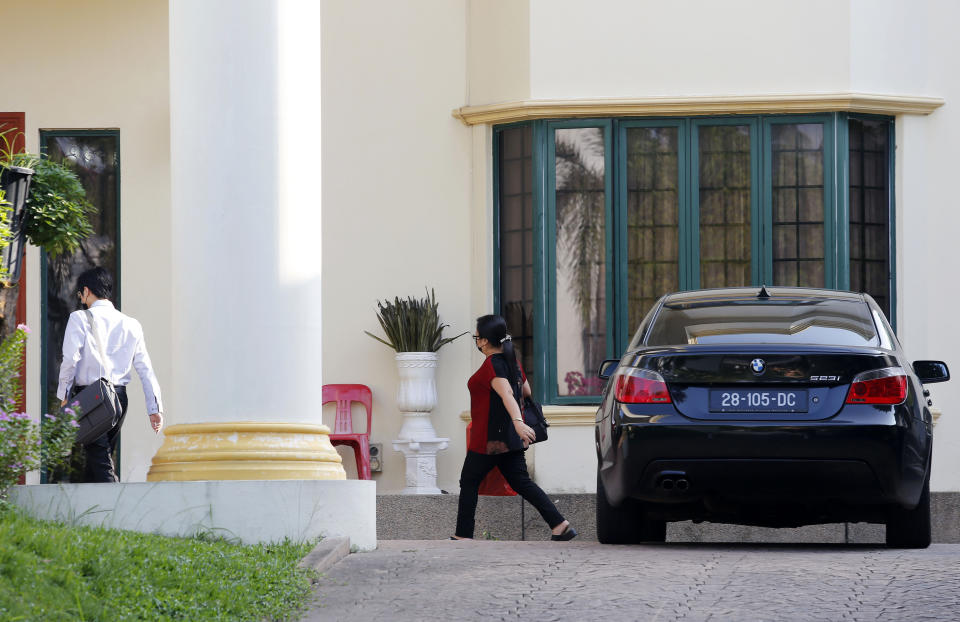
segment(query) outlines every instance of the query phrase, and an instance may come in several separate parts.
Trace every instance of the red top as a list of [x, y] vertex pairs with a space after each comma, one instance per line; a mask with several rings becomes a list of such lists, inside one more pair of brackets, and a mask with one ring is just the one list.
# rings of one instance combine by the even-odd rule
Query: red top
[[[471, 419], [472, 423], [467, 450], [483, 454], [491, 453], [488, 450], [489, 424], [491, 416], [491, 404], [494, 410], [505, 411], [501, 397], [492, 389], [492, 381], [498, 377], [506, 377], [507, 366], [503, 361], [502, 355], [495, 354], [487, 357], [480, 367], [470, 378], [467, 383], [471, 401]], [[521, 384], [526, 381], [526, 377], [518, 361], [521, 378]], [[495, 356], [497, 361], [498, 365], [494, 365]]]

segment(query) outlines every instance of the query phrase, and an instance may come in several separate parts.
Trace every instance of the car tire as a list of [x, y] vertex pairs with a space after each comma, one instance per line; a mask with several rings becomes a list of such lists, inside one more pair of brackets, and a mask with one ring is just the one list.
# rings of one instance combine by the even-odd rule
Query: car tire
[[929, 473], [924, 484], [918, 505], [912, 511], [901, 508], [895, 508], [888, 514], [886, 522], [886, 543], [889, 548], [920, 549], [927, 548], [931, 542], [930, 492], [929, 487]]
[[655, 520], [643, 518], [640, 522], [637, 535], [640, 542], [661, 543], [666, 542], [666, 521], [660, 520]]
[[596, 509], [597, 535], [599, 542], [606, 544], [637, 544], [647, 542], [665, 542], [666, 534], [666, 522], [648, 519], [644, 517], [642, 504], [632, 499], [625, 499], [619, 508], [611, 505], [606, 495], [602, 481], [598, 471], [597, 482]]

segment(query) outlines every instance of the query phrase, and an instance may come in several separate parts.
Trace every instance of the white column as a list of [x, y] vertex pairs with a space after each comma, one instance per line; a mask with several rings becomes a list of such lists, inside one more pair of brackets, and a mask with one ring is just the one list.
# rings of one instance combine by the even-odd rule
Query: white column
[[312, 0], [170, 0], [170, 52], [173, 292], [157, 292], [157, 296], [172, 296], [174, 366], [170, 392], [170, 424], [237, 422], [320, 423], [322, 378], [321, 293], [320, 3]]
[[174, 400], [175, 423], [252, 420], [315, 421], [322, 386], [321, 363], [320, 21], [319, 3], [258, 0], [170, 0], [170, 36], [173, 280]]

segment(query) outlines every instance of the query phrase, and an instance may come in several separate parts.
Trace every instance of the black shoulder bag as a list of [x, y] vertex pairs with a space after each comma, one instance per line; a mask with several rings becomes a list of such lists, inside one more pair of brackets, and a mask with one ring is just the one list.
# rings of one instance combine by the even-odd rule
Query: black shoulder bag
[[533, 429], [536, 437], [531, 443], [537, 443], [546, 441], [548, 437], [547, 428], [549, 424], [546, 420], [542, 410], [542, 406], [528, 397], [521, 397], [523, 392], [522, 383], [515, 389], [514, 395], [520, 407], [524, 423]]
[[547, 428], [549, 424], [546, 420], [542, 410], [542, 406], [528, 397], [524, 397], [521, 407], [524, 423], [534, 430], [536, 437], [533, 443], [537, 443], [546, 441], [548, 437]]
[[111, 429], [116, 423], [122, 409], [113, 384], [105, 377], [103, 366], [108, 363], [96, 323], [90, 310], [86, 310], [85, 313], [90, 323], [92, 335], [100, 356], [101, 364], [101, 378], [87, 386], [72, 398], [71, 402], [79, 402], [78, 408], [80, 416], [78, 420], [77, 441], [85, 445], [91, 443]]

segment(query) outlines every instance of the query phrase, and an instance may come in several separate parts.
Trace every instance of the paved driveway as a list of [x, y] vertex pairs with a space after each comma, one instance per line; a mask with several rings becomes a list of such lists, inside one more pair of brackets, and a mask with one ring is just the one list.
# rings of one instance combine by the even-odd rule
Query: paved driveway
[[606, 546], [595, 543], [406, 541], [381, 541], [378, 551], [349, 555], [328, 571], [316, 587], [316, 601], [304, 620], [335, 621], [521, 620], [527, 622], [554, 620], [727, 620], [731, 621], [762, 620], [960, 620], [960, 545], [934, 545], [923, 551], [889, 550], [874, 546], [842, 545], [672, 544], [640, 546]]

